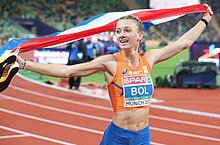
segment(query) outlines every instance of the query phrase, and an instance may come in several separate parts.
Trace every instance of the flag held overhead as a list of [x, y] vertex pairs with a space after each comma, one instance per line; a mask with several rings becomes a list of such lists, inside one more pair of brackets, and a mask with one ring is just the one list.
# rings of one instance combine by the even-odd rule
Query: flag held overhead
[[[26, 51], [49, 47], [52, 47], [60, 45], [69, 43], [75, 40], [96, 34], [103, 32], [114, 30], [116, 26], [118, 19], [123, 16], [129, 15], [133, 15], [137, 17], [142, 21], [144, 25], [150, 26], [155, 25], [169, 21], [177, 18], [186, 14], [197, 13], [202, 12], [206, 12], [207, 10], [205, 6], [201, 4], [198, 4], [194, 5], [176, 8], [160, 9], [144, 9], [134, 10], [122, 12], [111, 12], [104, 14], [100, 14], [86, 20], [74, 26], [73, 27], [62, 32], [59, 32], [45, 36], [32, 39], [24, 38], [14, 42], [10, 42], [3, 46], [4, 49], [11, 50], [13, 52], [17, 51], [19, 53], [26, 52]], [[0, 56], [3, 52], [0, 49]]]
[[[11, 81], [12, 77], [19, 71], [19, 67], [16, 61], [16, 55], [19, 53], [42, 48], [47, 48], [69, 43], [81, 38], [82, 38], [103, 32], [110, 31], [114, 30], [119, 19], [124, 16], [129, 15], [133, 15], [137, 17], [142, 21], [144, 25], [147, 25], [147, 27], [170, 21], [171, 20], [178, 18], [186, 14], [205, 12], [207, 11], [206, 5], [199, 4], [195, 5], [188, 6], [175, 8], [161, 9], [143, 9], [121, 12], [112, 12], [104, 14], [100, 14], [80, 23], [76, 25], [71, 28], [64, 31], [55, 33], [41, 37], [35, 38], [34, 39], [26, 38], [14, 39], [10, 41], [0, 49], [0, 92], [6, 89]], [[6, 50], [11, 50], [7, 57], [1, 56]]]

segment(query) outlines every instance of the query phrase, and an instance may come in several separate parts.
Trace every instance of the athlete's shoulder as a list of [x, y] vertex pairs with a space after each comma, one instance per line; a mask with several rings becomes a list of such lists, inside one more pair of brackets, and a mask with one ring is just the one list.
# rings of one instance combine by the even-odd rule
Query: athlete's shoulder
[[109, 55], [104, 55], [97, 58], [95, 59], [98, 61], [106, 62], [111, 61], [116, 61], [117, 59], [115, 54], [107, 54]]
[[157, 55], [158, 52], [159, 54], [159, 49], [154, 49], [146, 51], [143, 55], [145, 60], [148, 62], [151, 67], [152, 68], [155, 62], [155, 59]]

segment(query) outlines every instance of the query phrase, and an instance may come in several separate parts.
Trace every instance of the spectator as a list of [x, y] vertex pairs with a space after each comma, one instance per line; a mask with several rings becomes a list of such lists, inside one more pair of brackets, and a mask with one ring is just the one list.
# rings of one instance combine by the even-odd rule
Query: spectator
[[105, 46], [103, 41], [100, 39], [99, 38], [95, 45], [96, 49], [96, 55], [99, 56], [104, 55], [104, 46]]
[[119, 51], [119, 48], [117, 43], [115, 41], [114, 43], [113, 36], [110, 36], [109, 41], [108, 40], [105, 44], [104, 50], [104, 54], [113, 54]]
[[[69, 54], [69, 58], [68, 65], [73, 65], [78, 64], [84, 62], [85, 62], [85, 47], [83, 43], [82, 44], [82, 40], [78, 40], [80, 41], [73, 42], [70, 47]], [[75, 88], [75, 90], [78, 90], [80, 85], [81, 79], [81, 77], [70, 77], [69, 80], [69, 89], [72, 89], [73, 85]]]
[[90, 61], [94, 59], [94, 50], [95, 46], [93, 42], [90, 40], [88, 40], [86, 44], [86, 52], [87, 60], [85, 61]]

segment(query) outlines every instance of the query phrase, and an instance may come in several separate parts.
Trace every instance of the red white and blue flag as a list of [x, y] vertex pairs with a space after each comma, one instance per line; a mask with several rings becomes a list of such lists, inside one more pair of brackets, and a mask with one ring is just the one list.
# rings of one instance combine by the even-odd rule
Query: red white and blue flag
[[122, 12], [111, 12], [97, 15], [82, 22], [76, 25], [71, 28], [64, 31], [55, 33], [45, 36], [32, 39], [30, 38], [22, 38], [14, 39], [10, 41], [0, 49], [0, 56], [7, 50], [11, 50], [11, 52], [16, 52], [20, 53], [32, 50], [44, 48], [54, 47], [60, 45], [69, 43], [81, 38], [82, 38], [103, 32], [110, 31], [114, 30], [118, 21], [120, 17], [128, 15], [133, 15], [139, 18], [143, 23], [145, 29], [151, 26], [170, 21], [171, 20], [176, 19], [184, 15], [188, 14], [206, 12], [207, 10], [205, 6], [201, 4], [197, 4], [195, 5], [175, 8], [161, 9], [144, 9], [134, 10]]

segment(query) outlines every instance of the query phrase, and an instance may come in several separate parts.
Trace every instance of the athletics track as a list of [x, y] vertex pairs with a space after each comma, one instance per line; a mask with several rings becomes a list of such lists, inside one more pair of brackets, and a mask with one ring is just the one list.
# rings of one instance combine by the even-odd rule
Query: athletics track
[[[52, 85], [39, 84], [17, 75], [13, 79], [11, 84], [8, 89], [0, 94], [0, 145], [98, 145], [102, 137], [103, 132], [111, 120], [112, 114], [112, 110], [107, 95], [106, 90], [82, 86], [80, 91], [73, 91]], [[151, 105], [150, 114], [151, 138], [151, 145], [220, 145], [220, 89], [207, 90], [189, 89], [178, 89], [156, 88], [153, 101]]]

